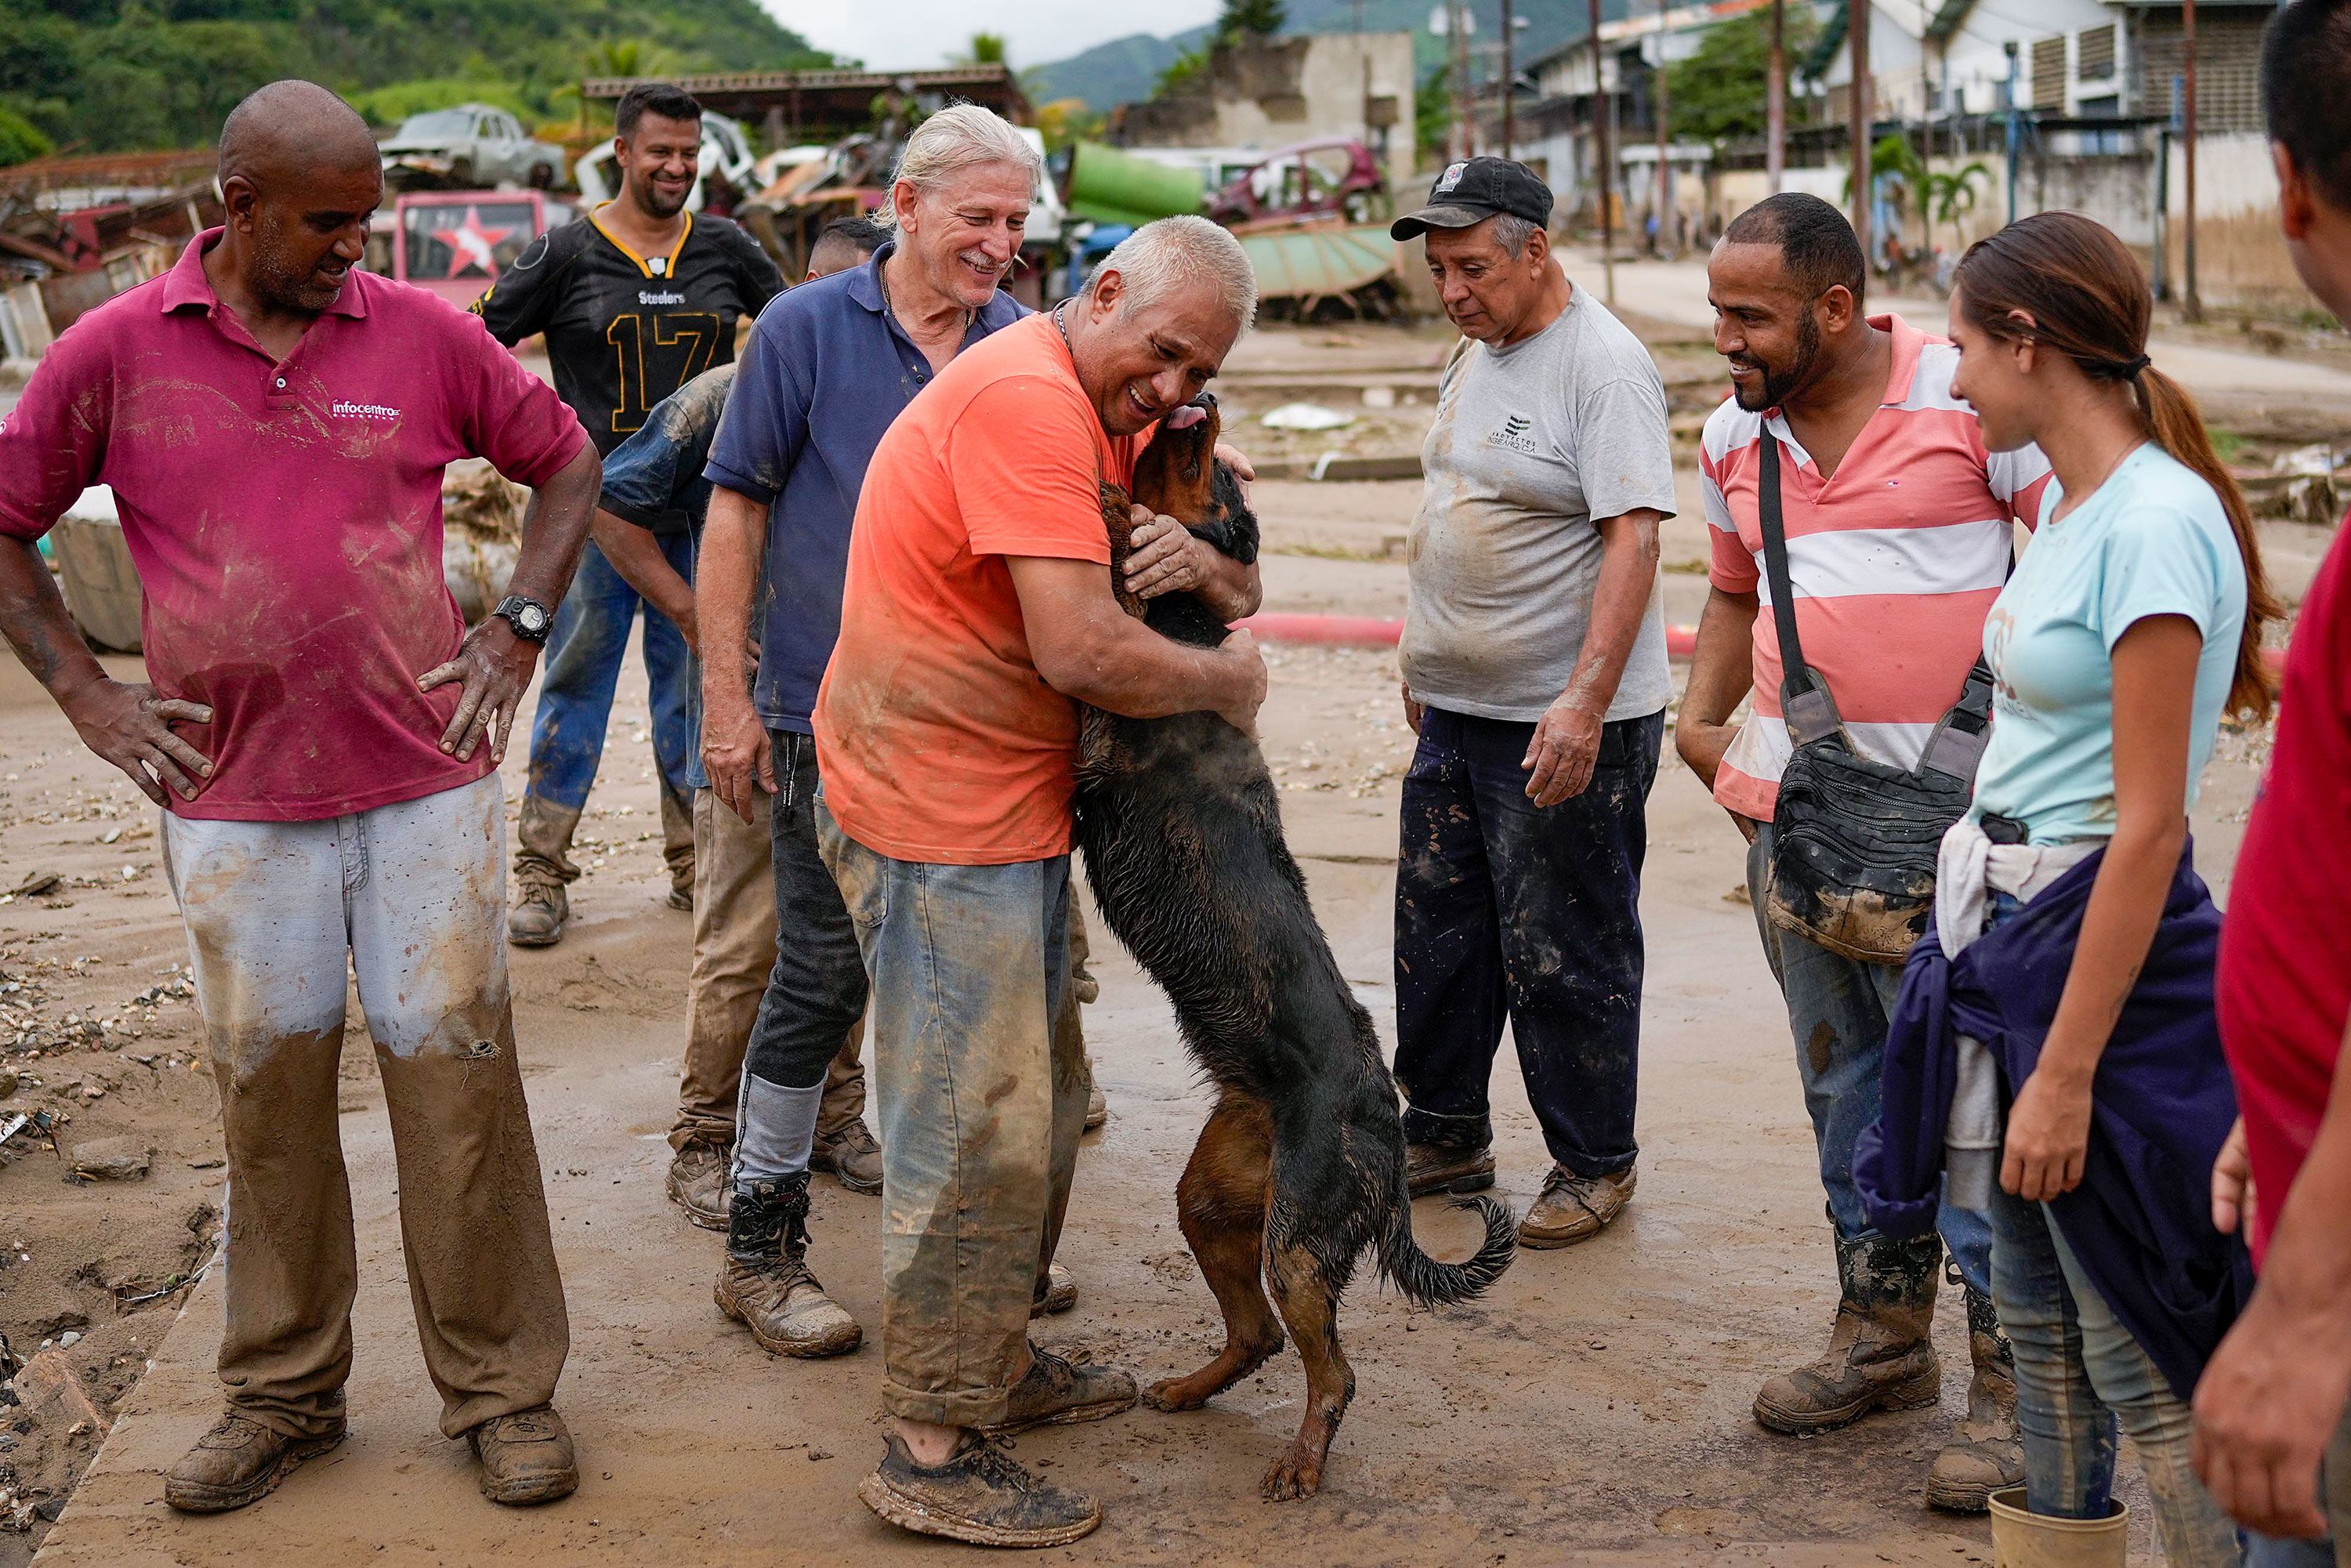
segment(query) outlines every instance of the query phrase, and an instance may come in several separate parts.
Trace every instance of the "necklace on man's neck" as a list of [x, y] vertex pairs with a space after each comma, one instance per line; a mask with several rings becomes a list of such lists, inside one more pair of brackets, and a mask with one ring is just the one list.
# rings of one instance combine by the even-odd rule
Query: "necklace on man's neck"
[[1066, 298], [1055, 305], [1050, 314], [1050, 318], [1067, 350], [1074, 356], [1074, 346], [1070, 337], [1067, 325], [1066, 313], [1069, 302]]

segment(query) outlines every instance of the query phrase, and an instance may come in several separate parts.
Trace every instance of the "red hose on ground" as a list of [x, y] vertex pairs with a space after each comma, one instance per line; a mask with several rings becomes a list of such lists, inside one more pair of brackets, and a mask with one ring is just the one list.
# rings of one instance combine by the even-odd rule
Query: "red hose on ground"
[[[1236, 623], [1259, 639], [1270, 643], [1372, 647], [1395, 647], [1400, 640], [1404, 622], [1373, 617], [1272, 612], [1250, 617]], [[1676, 625], [1666, 628], [1667, 645], [1669, 657], [1686, 660], [1695, 649], [1695, 628]]]

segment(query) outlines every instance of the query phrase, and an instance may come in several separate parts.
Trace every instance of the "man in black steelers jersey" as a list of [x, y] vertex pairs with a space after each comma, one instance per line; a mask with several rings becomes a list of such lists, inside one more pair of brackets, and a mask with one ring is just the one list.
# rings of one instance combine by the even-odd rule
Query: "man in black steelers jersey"
[[[557, 388], [605, 455], [643, 424], [652, 408], [707, 367], [732, 362], [737, 320], [757, 313], [784, 285], [778, 268], [750, 235], [728, 220], [684, 210], [696, 174], [703, 112], [695, 99], [672, 85], [635, 86], [618, 103], [613, 165], [622, 180], [619, 196], [535, 241], [473, 306], [502, 343], [543, 333]], [[580, 873], [569, 846], [601, 756], [617, 675], [641, 599], [591, 543], [554, 622], [531, 739], [529, 780], [521, 809], [508, 939], [518, 946], [550, 946], [560, 939], [568, 915], [567, 885]], [[694, 859], [688, 776], [695, 732], [688, 715], [689, 633], [646, 603], [643, 633], [673, 907], [690, 909]], [[693, 555], [684, 516], [656, 532], [672, 566], [687, 574]]]

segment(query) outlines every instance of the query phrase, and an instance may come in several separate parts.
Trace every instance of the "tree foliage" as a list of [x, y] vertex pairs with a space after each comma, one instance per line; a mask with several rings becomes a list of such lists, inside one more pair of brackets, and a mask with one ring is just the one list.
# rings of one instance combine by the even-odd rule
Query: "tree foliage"
[[226, 111], [252, 89], [280, 77], [303, 76], [336, 89], [383, 124], [412, 106], [480, 99], [540, 117], [571, 99], [590, 52], [635, 44], [641, 60], [673, 70], [788, 68], [834, 63], [776, 22], [756, 0], [0, 0], [0, 110], [12, 111], [66, 151], [87, 152], [186, 146], [212, 141]]
[[[1769, 48], [1769, 7], [1749, 12], [1707, 29], [1691, 57], [1667, 65], [1667, 82], [1671, 133], [1679, 140], [1717, 141], [1761, 136], [1765, 131], [1765, 98]], [[1790, 68], [1810, 45], [1815, 28], [1811, 5], [1790, 3], [1784, 8], [1783, 57]]]
[[1287, 21], [1286, 7], [1282, 0], [1224, 0], [1215, 32], [1216, 41], [1228, 44], [1238, 43], [1246, 39], [1271, 37], [1281, 31]]

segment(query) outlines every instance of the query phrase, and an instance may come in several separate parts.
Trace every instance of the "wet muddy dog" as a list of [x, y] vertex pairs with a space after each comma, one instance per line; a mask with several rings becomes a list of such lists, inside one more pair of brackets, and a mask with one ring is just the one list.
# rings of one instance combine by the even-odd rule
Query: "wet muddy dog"
[[[1313, 1494], [1354, 1384], [1336, 1335], [1336, 1306], [1364, 1250], [1411, 1301], [1430, 1307], [1475, 1298], [1501, 1275], [1514, 1253], [1513, 1218], [1504, 1206], [1480, 1197], [1485, 1240], [1467, 1264], [1433, 1260], [1413, 1239], [1397, 1095], [1369, 1015], [1353, 996], [1312, 913], [1302, 874], [1285, 844], [1275, 789], [1257, 743], [1212, 713], [1139, 721], [1087, 709], [1076, 808], [1077, 838], [1106, 924], [1170, 997], [1188, 1051], [1214, 1084], [1217, 1099], [1176, 1189], [1182, 1230], [1224, 1315], [1223, 1350], [1199, 1371], [1152, 1385], [1144, 1398], [1160, 1410], [1193, 1409], [1252, 1373], [1284, 1346], [1284, 1324], [1304, 1360], [1311, 1387], [1301, 1430], [1262, 1481], [1269, 1499]], [[1233, 476], [1212, 457], [1219, 426], [1212, 399], [1200, 400], [1207, 415], [1178, 430], [1164, 426], [1137, 462], [1133, 497], [1245, 563], [1256, 558], [1259, 529]], [[1215, 615], [1188, 593], [1136, 601], [1123, 588], [1129, 528], [1128, 496], [1104, 486], [1113, 586], [1124, 608], [1176, 642], [1213, 647], [1228, 634]]]

